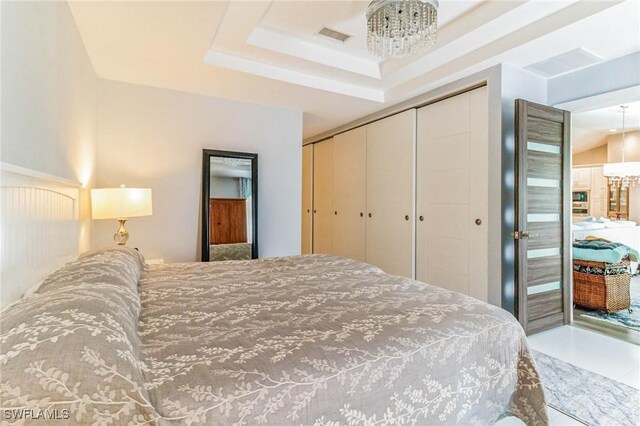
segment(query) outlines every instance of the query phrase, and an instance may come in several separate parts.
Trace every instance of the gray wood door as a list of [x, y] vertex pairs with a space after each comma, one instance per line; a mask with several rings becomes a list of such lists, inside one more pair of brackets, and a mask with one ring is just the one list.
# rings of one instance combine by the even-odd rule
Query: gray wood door
[[515, 241], [517, 313], [519, 320], [528, 335], [569, 323], [571, 307], [570, 223], [571, 219], [570, 144], [570, 116], [569, 112], [518, 99], [516, 105], [516, 229], [514, 233]]

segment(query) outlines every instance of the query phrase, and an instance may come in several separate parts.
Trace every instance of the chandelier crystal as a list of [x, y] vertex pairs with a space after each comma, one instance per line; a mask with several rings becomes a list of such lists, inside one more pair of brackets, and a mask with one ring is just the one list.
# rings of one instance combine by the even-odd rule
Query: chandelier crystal
[[376, 56], [383, 58], [393, 57], [397, 58], [422, 53], [435, 44], [436, 38], [438, 0], [374, 0], [369, 4], [366, 15], [368, 31], [367, 38], [367, 46], [369, 51]]
[[608, 163], [603, 165], [603, 175], [607, 178], [609, 186], [616, 186], [623, 190], [636, 183], [640, 178], [640, 162], [625, 162], [625, 113], [628, 106], [621, 106], [622, 110], [622, 161], [617, 163]]

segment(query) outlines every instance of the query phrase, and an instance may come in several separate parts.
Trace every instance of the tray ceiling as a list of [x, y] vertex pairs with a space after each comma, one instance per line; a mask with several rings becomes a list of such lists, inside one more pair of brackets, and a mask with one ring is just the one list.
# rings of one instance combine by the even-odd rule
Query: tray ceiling
[[[197, 1], [157, 2], [143, 1], [113, 2], [74, 1], [69, 3], [97, 75], [103, 78], [259, 104], [304, 110], [304, 134], [309, 137], [498, 63], [507, 62], [524, 67], [578, 48], [605, 60], [640, 50], [639, 1], [492, 1], [486, 0], [440, 1], [438, 42], [434, 48], [422, 56], [381, 61], [367, 52], [365, 11], [369, 1]], [[323, 26], [352, 36], [343, 44], [317, 34]]]

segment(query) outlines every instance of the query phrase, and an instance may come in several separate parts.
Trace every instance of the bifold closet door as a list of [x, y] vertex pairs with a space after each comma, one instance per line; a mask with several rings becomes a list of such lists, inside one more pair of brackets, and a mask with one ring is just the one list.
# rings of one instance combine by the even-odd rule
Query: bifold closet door
[[417, 178], [416, 279], [468, 295], [484, 301], [488, 298], [487, 256], [488, 182], [488, 112], [486, 87], [482, 87], [418, 109], [417, 156]]
[[334, 215], [332, 197], [333, 199], [333, 140], [329, 139], [315, 144], [313, 150], [313, 253], [323, 253], [328, 254], [332, 252], [333, 218]]
[[313, 144], [302, 147], [302, 201], [301, 222], [302, 226], [301, 233], [301, 254], [307, 254], [312, 253], [313, 249], [312, 243], [313, 227], [312, 229], [313, 217], [312, 213], [313, 205]]
[[365, 219], [364, 215], [366, 207], [366, 148], [367, 136], [365, 127], [360, 127], [333, 137], [333, 207], [334, 211], [333, 228], [332, 253], [357, 260], [365, 261]]
[[367, 137], [366, 158], [367, 167], [366, 182], [366, 261], [379, 267], [387, 273], [409, 277], [414, 277], [414, 207], [415, 181], [414, 174], [415, 162], [416, 110], [412, 109], [378, 121], [366, 126]]

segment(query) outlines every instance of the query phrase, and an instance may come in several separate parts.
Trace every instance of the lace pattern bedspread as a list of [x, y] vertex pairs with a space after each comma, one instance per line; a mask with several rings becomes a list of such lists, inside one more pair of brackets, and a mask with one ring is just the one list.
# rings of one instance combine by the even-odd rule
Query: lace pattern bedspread
[[522, 330], [511, 314], [471, 298], [404, 278], [387, 275], [370, 265], [333, 256], [307, 256], [231, 262], [151, 265], [146, 267], [139, 253], [129, 248], [93, 252], [51, 274], [35, 295], [6, 308], [0, 316], [0, 422], [22, 424], [34, 419], [65, 424], [213, 424], [220, 425], [243, 424], [367, 425], [380, 424], [490, 424], [507, 413], [517, 415], [528, 425], [548, 423], [542, 386]]
[[142, 311], [139, 325], [146, 387], [159, 414], [183, 423], [359, 425], [388, 424], [491, 424], [508, 412], [520, 417], [528, 425], [548, 423], [541, 384], [521, 327], [509, 313], [466, 296], [415, 281], [386, 274], [370, 265], [334, 256], [314, 255], [251, 261], [153, 265], [140, 280]]

